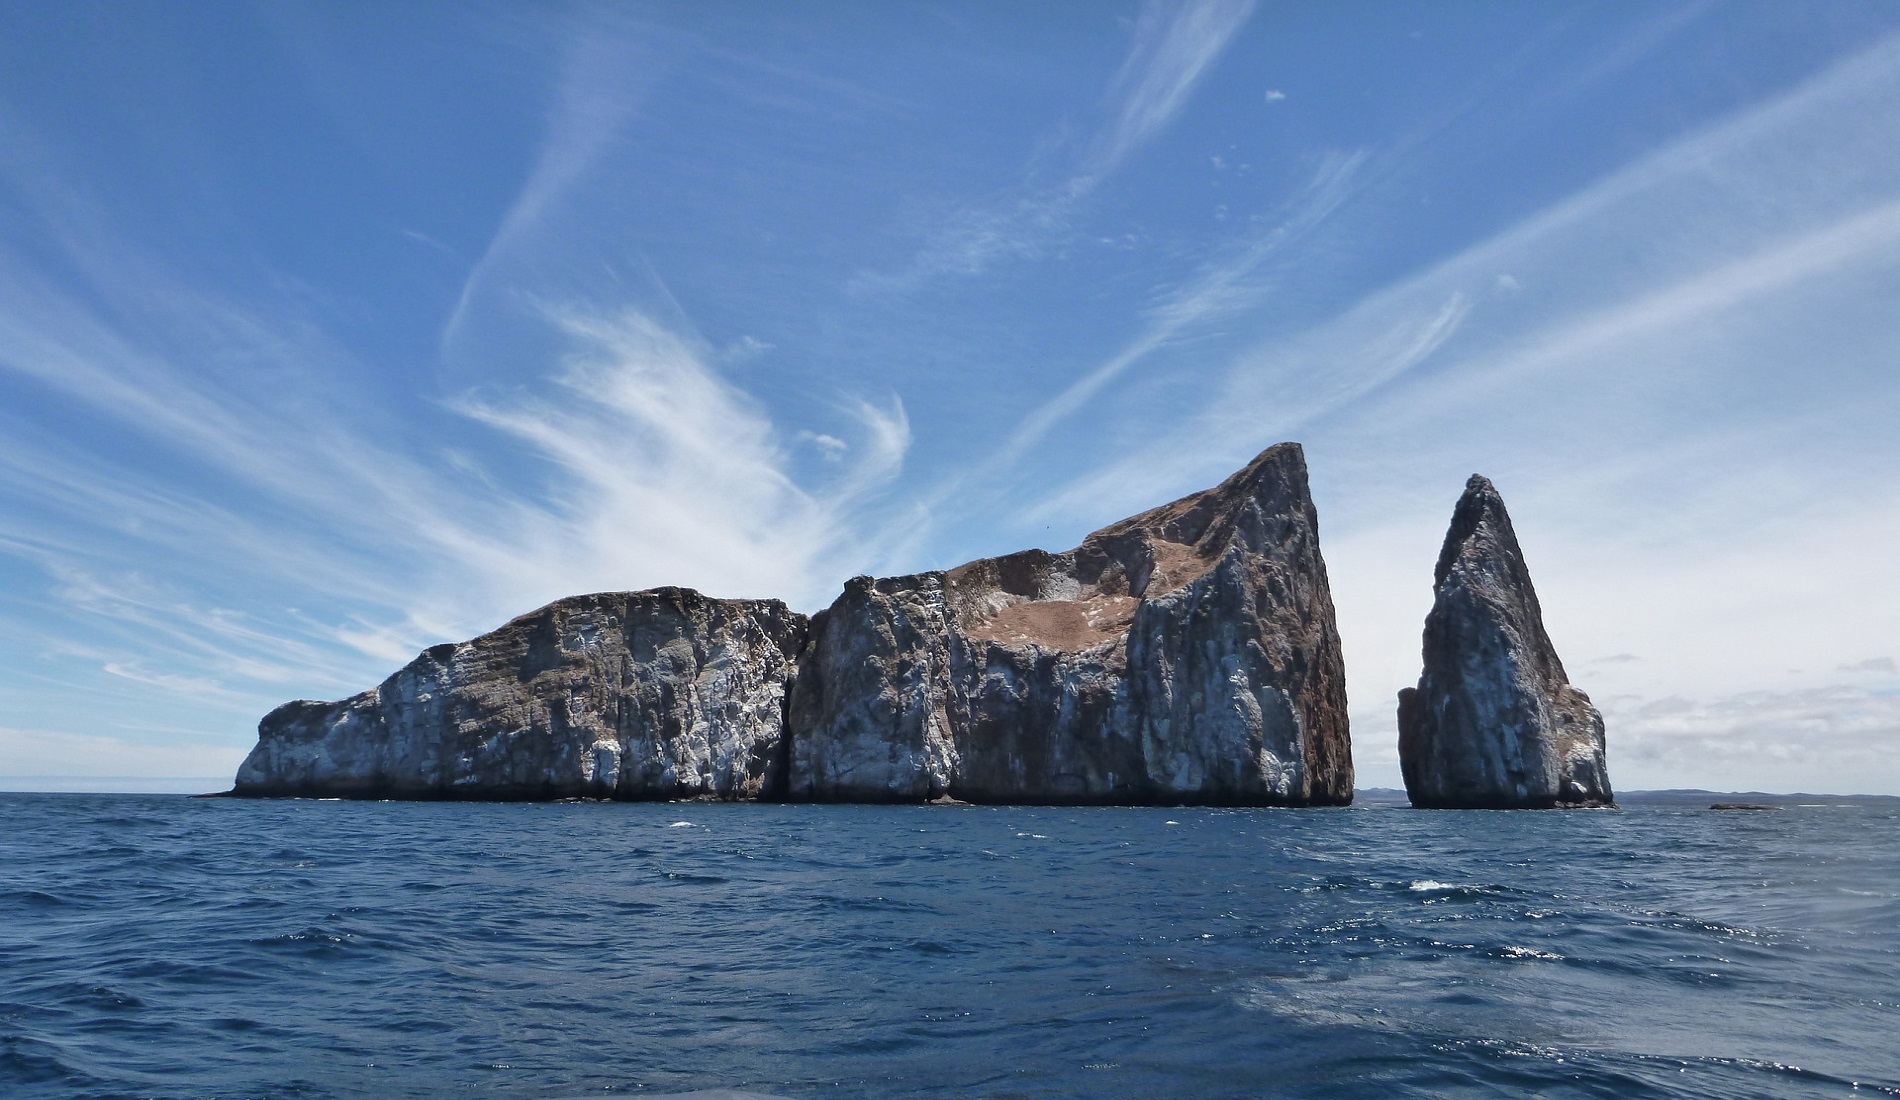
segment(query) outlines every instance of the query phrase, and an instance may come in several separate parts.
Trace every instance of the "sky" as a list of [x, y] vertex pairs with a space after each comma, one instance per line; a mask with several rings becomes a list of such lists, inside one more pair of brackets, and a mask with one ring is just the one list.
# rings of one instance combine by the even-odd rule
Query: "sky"
[[1434, 559], [1465, 477], [1485, 473], [1505, 496], [1569, 677], [1602, 708], [1617, 787], [1900, 794], [1900, 4], [1883, 3], [1080, 2], [1076, 3], [157, 4], [0, 1], [0, 789], [208, 790], [226, 786], [265, 712], [288, 698], [336, 699], [372, 686], [430, 644], [467, 638], [564, 594], [673, 584], [820, 610], [850, 575], [909, 573], [1033, 546], [1063, 550], [1105, 523], [1216, 483], [1272, 443], [1304, 444], [1344, 646], [1359, 785], [1398, 787], [1394, 695], [1417, 678]]

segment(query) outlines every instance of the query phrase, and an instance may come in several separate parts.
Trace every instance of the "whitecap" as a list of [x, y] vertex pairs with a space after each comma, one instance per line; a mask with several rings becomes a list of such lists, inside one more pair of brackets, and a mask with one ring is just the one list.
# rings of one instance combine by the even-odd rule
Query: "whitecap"
[[1559, 954], [1541, 951], [1532, 948], [1519, 946], [1506, 946], [1502, 952], [1502, 956], [1510, 958], [1532, 958], [1546, 960], [1560, 960], [1564, 957]]

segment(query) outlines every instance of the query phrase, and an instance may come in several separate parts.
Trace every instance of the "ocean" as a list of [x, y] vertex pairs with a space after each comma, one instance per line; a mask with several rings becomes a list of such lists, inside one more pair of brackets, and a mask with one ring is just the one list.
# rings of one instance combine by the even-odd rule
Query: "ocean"
[[1419, 812], [1378, 796], [1339, 810], [651, 804], [475, 804], [196, 800], [176, 796], [0, 795], [0, 1096], [38, 1097], [581, 1097], [740, 1089], [786, 1097], [1775, 1097], [1900, 1094], [1900, 799], [1791, 798], [1773, 812], [1711, 812], [1708, 794], [1632, 799], [1617, 812]]

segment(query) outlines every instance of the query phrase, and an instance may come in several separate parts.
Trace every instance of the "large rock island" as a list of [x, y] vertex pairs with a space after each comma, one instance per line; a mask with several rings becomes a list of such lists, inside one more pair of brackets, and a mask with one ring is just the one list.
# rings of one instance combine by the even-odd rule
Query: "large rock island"
[[1415, 806], [1437, 808], [1541, 808], [1611, 805], [1614, 797], [1607, 777], [1603, 719], [1584, 693], [1571, 686], [1545, 630], [1540, 606], [1502, 498], [1487, 479], [1473, 474], [1458, 503], [1434, 571], [1435, 601], [1426, 621], [1423, 645], [1424, 669], [1418, 686], [1399, 692], [1398, 724], [1400, 761], [1409, 798]]
[[1281, 443], [1220, 485], [1098, 531], [1066, 554], [1029, 551], [937, 572], [885, 579], [855, 578], [831, 607], [809, 621], [774, 600], [716, 600], [675, 588], [564, 599], [470, 642], [433, 647], [378, 687], [338, 703], [289, 702], [266, 717], [233, 794], [417, 798], [675, 798], [1072, 803], [1348, 804], [1353, 790], [1340, 644], [1300, 447]]

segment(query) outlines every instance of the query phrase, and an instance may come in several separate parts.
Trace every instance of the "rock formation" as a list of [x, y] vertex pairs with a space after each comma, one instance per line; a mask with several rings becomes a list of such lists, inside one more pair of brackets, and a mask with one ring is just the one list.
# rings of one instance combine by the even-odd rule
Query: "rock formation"
[[235, 794], [418, 798], [542, 799], [579, 796], [610, 798], [755, 798], [762, 792], [783, 742], [783, 697], [806, 632], [806, 620], [775, 600], [715, 600], [681, 588], [565, 598], [467, 643], [435, 645], [377, 687], [337, 703], [293, 702], [279, 707], [260, 722], [259, 743], [238, 770]]
[[802, 800], [899, 801], [948, 797], [975, 802], [1095, 803], [1348, 804], [1352, 775], [1341, 652], [1301, 449], [1294, 443], [1269, 449], [1221, 485], [1102, 529], [1065, 554], [1028, 551], [936, 572], [887, 579], [855, 578], [831, 608], [815, 617], [792, 692], [785, 797]]
[[1414, 806], [1448, 808], [1536, 808], [1609, 805], [1614, 801], [1606, 770], [1603, 721], [1584, 693], [1572, 687], [1544, 629], [1541, 610], [1504, 504], [1489, 480], [1473, 474], [1458, 503], [1435, 569], [1435, 603], [1426, 620], [1423, 647], [1424, 668], [1418, 687], [1400, 691], [1398, 715], [1400, 760], [1408, 794]]
[[1063, 555], [1034, 550], [910, 577], [853, 579], [832, 607], [809, 622], [776, 601], [713, 600], [680, 588], [566, 598], [466, 644], [434, 646], [377, 688], [337, 703], [289, 702], [262, 720], [258, 745], [239, 770], [235, 794], [421, 798], [783, 798], [802, 800], [1088, 803], [1348, 804], [1353, 792], [1340, 645], [1300, 447], [1282, 443], [1217, 487], [1106, 528]]

